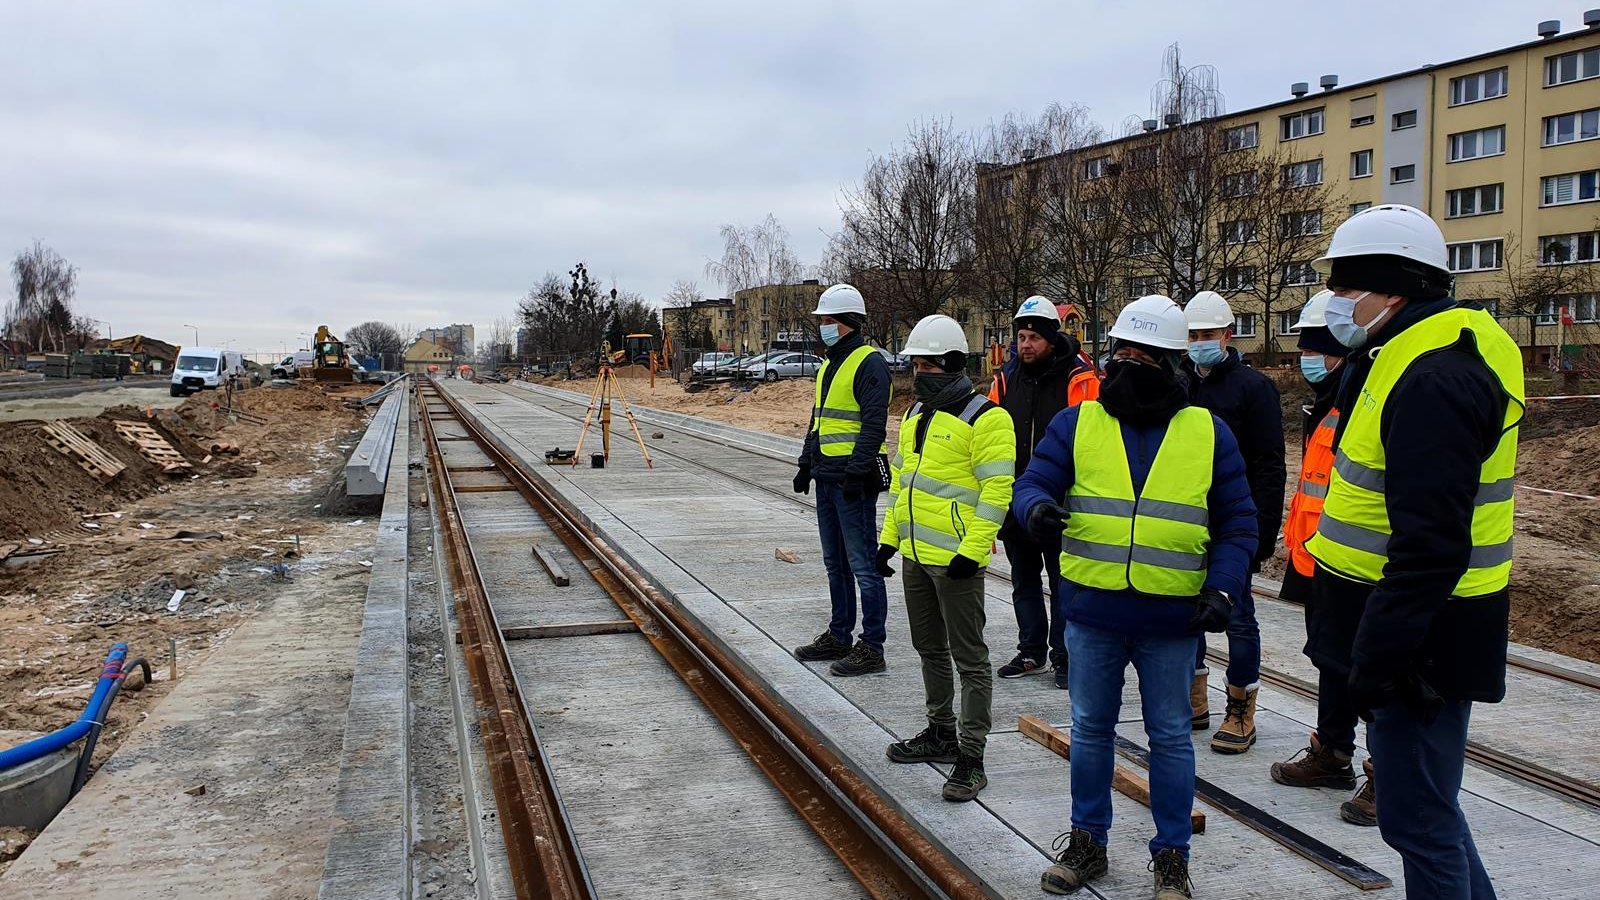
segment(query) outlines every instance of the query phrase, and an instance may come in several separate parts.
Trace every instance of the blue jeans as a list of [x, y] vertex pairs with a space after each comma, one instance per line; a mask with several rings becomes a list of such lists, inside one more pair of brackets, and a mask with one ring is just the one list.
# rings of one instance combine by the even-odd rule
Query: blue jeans
[[[1253, 593], [1247, 590], [1242, 597], [1233, 597], [1234, 604], [1226, 632], [1229, 658], [1226, 675], [1228, 684], [1242, 688], [1255, 684], [1260, 679], [1261, 647], [1260, 629], [1256, 617]], [[1196, 643], [1193, 671], [1197, 672], [1205, 668], [1206, 636], [1203, 632]]]
[[877, 574], [875, 559], [878, 541], [875, 494], [865, 494], [853, 501], [847, 501], [839, 484], [818, 481], [816, 485], [816, 506], [823, 559], [828, 578], [832, 610], [829, 629], [835, 640], [849, 644], [856, 622], [856, 601], [858, 584], [861, 598], [862, 641], [881, 655], [885, 638], [887, 599], [884, 579]]
[[1462, 780], [1471, 702], [1448, 702], [1433, 723], [1424, 725], [1407, 705], [1393, 704], [1374, 711], [1374, 720], [1368, 727], [1368, 745], [1376, 769], [1382, 773], [1376, 812], [1383, 840], [1402, 855], [1407, 900], [1494, 900], [1495, 894], [1457, 799]]
[[1195, 782], [1195, 762], [1190, 730], [1189, 688], [1193, 673], [1192, 656], [1195, 639], [1189, 636], [1166, 638], [1138, 638], [1068, 622], [1066, 626], [1072, 722], [1070, 767], [1073, 827], [1088, 831], [1098, 845], [1107, 846], [1112, 818], [1111, 790], [1115, 759], [1115, 729], [1120, 712], [1125, 669], [1130, 661], [1138, 674], [1144, 726], [1150, 740], [1150, 804], [1157, 833], [1149, 845], [1152, 856], [1164, 849], [1176, 849], [1188, 858]]
[[[1047, 660], [1054, 666], [1060, 666], [1067, 658], [1064, 633], [1065, 623], [1059, 604], [1059, 554], [1053, 549], [1042, 549], [1022, 534], [1015, 537], [1007, 536], [1002, 543], [1011, 569], [1013, 607], [1019, 630], [1018, 651], [1040, 662]], [[1048, 580], [1050, 601], [1046, 606], [1041, 577]]]

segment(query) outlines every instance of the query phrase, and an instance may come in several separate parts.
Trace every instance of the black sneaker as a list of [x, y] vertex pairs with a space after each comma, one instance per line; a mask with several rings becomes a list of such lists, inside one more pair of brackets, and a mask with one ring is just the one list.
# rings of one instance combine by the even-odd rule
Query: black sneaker
[[[1107, 849], [1095, 843], [1088, 832], [1080, 829], [1074, 829], [1068, 833], [1059, 835], [1051, 848], [1059, 852], [1055, 864], [1049, 867], [1041, 877], [1041, 888], [1049, 894], [1069, 894], [1075, 892], [1091, 881], [1106, 874], [1108, 870]], [[1062, 849], [1064, 841], [1068, 845]]]
[[1053, 679], [1056, 689], [1069, 690], [1069, 666], [1068, 662], [1064, 661], [1055, 666]]
[[953, 763], [957, 761], [958, 751], [956, 728], [949, 726], [930, 725], [912, 738], [890, 744], [886, 753], [888, 760], [898, 763], [924, 763], [928, 762]]
[[1023, 653], [1018, 653], [1010, 662], [1000, 667], [997, 671], [998, 676], [1003, 679], [1012, 679], [1032, 674], [1038, 674], [1044, 671], [1044, 664], [1038, 659]]
[[1189, 900], [1192, 896], [1192, 884], [1189, 877], [1187, 863], [1180, 851], [1176, 849], [1168, 848], [1157, 853], [1148, 867], [1154, 874], [1154, 900]]
[[882, 654], [874, 650], [859, 640], [848, 654], [832, 664], [829, 668], [830, 673], [839, 677], [849, 677], [886, 672], [886, 664]]
[[987, 786], [987, 779], [983, 769], [982, 757], [960, 754], [943, 788], [943, 799], [952, 802], [965, 802], [974, 800], [982, 789]]
[[793, 656], [802, 661], [816, 661], [839, 660], [844, 658], [849, 654], [851, 647], [848, 641], [840, 642], [833, 638], [830, 631], [824, 631], [810, 643], [797, 648], [793, 652]]

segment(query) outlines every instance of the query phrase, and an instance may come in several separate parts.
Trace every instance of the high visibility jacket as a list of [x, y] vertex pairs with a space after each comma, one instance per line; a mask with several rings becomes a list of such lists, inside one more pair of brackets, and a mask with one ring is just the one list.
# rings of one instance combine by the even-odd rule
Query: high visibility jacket
[[[872, 347], [863, 344], [850, 353], [839, 365], [837, 372], [830, 379], [829, 371], [833, 363], [829, 360], [824, 361], [816, 376], [811, 428], [817, 435], [817, 450], [824, 456], [848, 456], [854, 451], [857, 437], [862, 430], [861, 407], [853, 392], [856, 373], [862, 362], [876, 352]], [[886, 441], [877, 452], [887, 453]], [[828, 385], [828, 395], [823, 397], [824, 385]]]
[[942, 410], [930, 410], [920, 403], [913, 405], [902, 420], [896, 453], [891, 460], [891, 495], [879, 542], [897, 546], [902, 555], [924, 565], [945, 566], [958, 554], [985, 566], [1011, 501], [1016, 449], [1010, 414], [976, 394], [955, 414]]
[[[1066, 406], [1078, 406], [1085, 401], [1098, 399], [1100, 388], [1100, 380], [1096, 372], [1091, 368], [1087, 368], [1074, 374], [1068, 381]], [[1002, 370], [996, 372], [988, 397], [992, 403], [1001, 404], [1007, 389], [1006, 373]]]
[[1081, 404], [1073, 448], [1074, 483], [1065, 497], [1070, 516], [1063, 534], [1060, 567], [1062, 578], [1085, 587], [1113, 591], [1131, 588], [1145, 595], [1195, 597], [1205, 584], [1210, 533], [1207, 497], [1212, 483], [1216, 433], [1210, 412], [1197, 407], [1184, 407], [1172, 417], [1141, 491], [1135, 491], [1119, 423], [1096, 400]]
[[1397, 383], [1416, 359], [1457, 344], [1466, 335], [1508, 399], [1502, 433], [1496, 448], [1482, 464], [1471, 526], [1472, 548], [1467, 569], [1451, 593], [1458, 597], [1475, 597], [1496, 593], [1508, 587], [1512, 558], [1513, 498], [1518, 426], [1525, 409], [1522, 358], [1516, 345], [1494, 319], [1481, 309], [1454, 308], [1419, 321], [1380, 348], [1365, 383], [1344, 424], [1335, 455], [1328, 495], [1316, 532], [1305, 545], [1310, 555], [1331, 571], [1363, 583], [1377, 584], [1382, 578], [1392, 531], [1385, 502], [1385, 465], [1387, 453], [1380, 432], [1385, 405]]
[[1310, 578], [1314, 572], [1314, 560], [1305, 548], [1305, 543], [1315, 531], [1328, 493], [1330, 475], [1334, 462], [1335, 437], [1340, 418], [1337, 408], [1330, 410], [1318, 424], [1306, 444], [1302, 461], [1299, 485], [1291, 500], [1288, 514], [1283, 526], [1285, 545], [1295, 572]]

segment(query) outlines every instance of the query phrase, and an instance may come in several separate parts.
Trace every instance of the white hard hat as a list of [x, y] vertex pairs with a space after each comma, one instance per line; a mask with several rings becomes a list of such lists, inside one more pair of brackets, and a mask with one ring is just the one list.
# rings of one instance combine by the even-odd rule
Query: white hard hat
[[1188, 328], [1192, 330], [1227, 328], [1234, 325], [1235, 317], [1231, 307], [1221, 295], [1213, 291], [1204, 290], [1197, 293], [1183, 308]]
[[1390, 255], [1412, 260], [1445, 273], [1449, 271], [1445, 239], [1437, 223], [1423, 211], [1410, 206], [1398, 204], [1385, 204], [1369, 208], [1350, 217], [1335, 230], [1327, 252], [1312, 263], [1316, 271], [1325, 275], [1330, 272], [1332, 259], [1376, 255]]
[[1330, 298], [1335, 295], [1329, 290], [1322, 290], [1310, 298], [1303, 307], [1292, 331], [1297, 332], [1305, 328], [1316, 327], [1326, 327], [1326, 312]]
[[1112, 338], [1152, 347], [1171, 350], [1185, 350], [1188, 345], [1188, 325], [1183, 312], [1170, 298], [1162, 295], [1147, 295], [1131, 302], [1123, 308], [1109, 333]]
[[1023, 302], [1013, 317], [1014, 321], [1026, 318], [1042, 318], [1055, 321], [1059, 327], [1061, 321], [1059, 312], [1054, 303], [1042, 295], [1032, 295]]
[[860, 292], [852, 285], [840, 283], [827, 288], [820, 296], [817, 308], [813, 311], [813, 315], [824, 316], [832, 316], [842, 313], [853, 313], [864, 316], [866, 312], [864, 300]]
[[964, 329], [953, 319], [944, 315], [930, 315], [920, 320], [911, 330], [906, 340], [906, 344], [901, 352], [907, 356], [939, 357], [953, 351], [968, 353], [968, 345]]

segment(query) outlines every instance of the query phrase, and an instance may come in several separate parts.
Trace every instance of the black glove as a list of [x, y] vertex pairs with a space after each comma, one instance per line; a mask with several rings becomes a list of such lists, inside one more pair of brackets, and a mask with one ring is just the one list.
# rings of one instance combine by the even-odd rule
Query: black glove
[[875, 563], [877, 573], [882, 577], [892, 577], [896, 570], [889, 566], [888, 562], [897, 552], [897, 548], [890, 544], [880, 544], [877, 551]]
[[977, 574], [979, 567], [977, 562], [958, 553], [949, 563], [947, 569], [947, 577], [953, 580], [962, 580], [970, 578]]
[[793, 489], [796, 494], [809, 494], [809, 489], [811, 481], [811, 470], [809, 466], [801, 465], [798, 469], [793, 482]]
[[1400, 682], [1393, 674], [1367, 671], [1353, 666], [1347, 680], [1350, 703], [1363, 721], [1371, 723], [1373, 716], [1373, 711], [1390, 705], [1400, 698]]
[[1029, 536], [1042, 547], [1049, 548], [1060, 544], [1061, 534], [1070, 515], [1069, 511], [1063, 506], [1049, 502], [1040, 502], [1029, 512], [1026, 526]]
[[841, 483], [842, 495], [844, 500], [849, 503], [855, 503], [863, 498], [864, 493], [862, 480], [858, 476], [846, 475]]
[[1224, 632], [1228, 625], [1233, 607], [1233, 601], [1224, 593], [1213, 588], [1204, 588], [1195, 599], [1195, 610], [1189, 622], [1189, 628], [1216, 633]]

